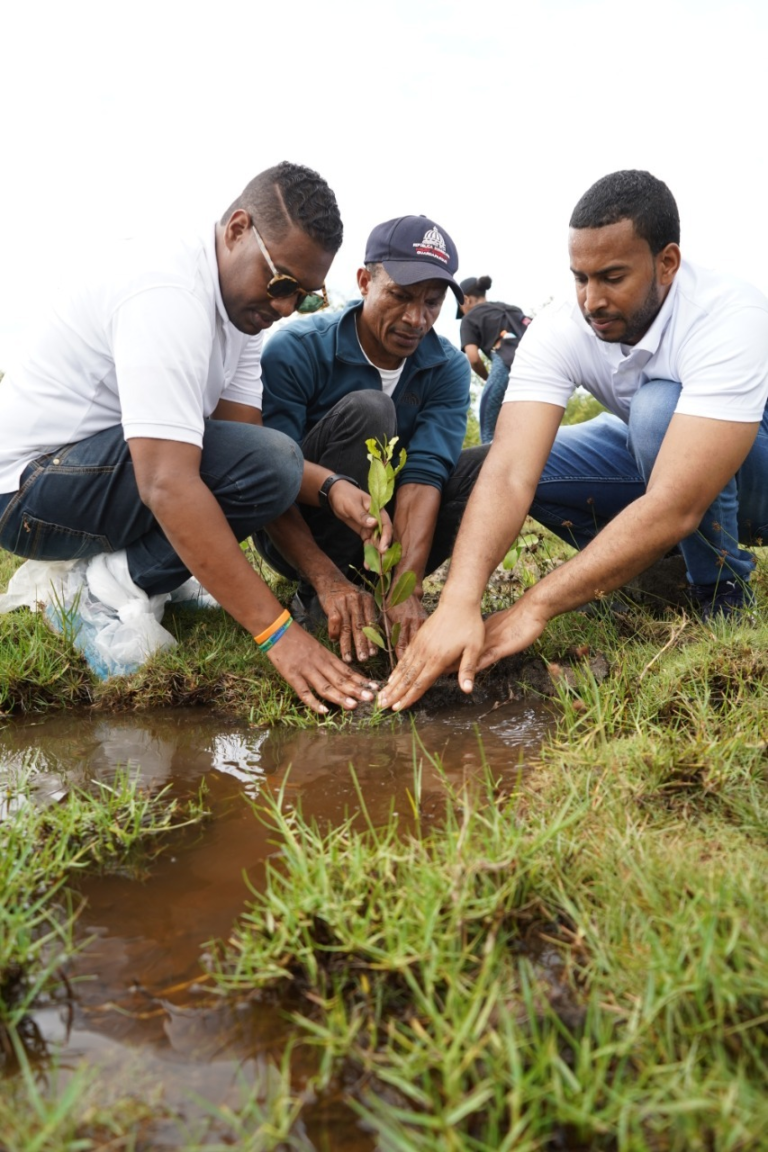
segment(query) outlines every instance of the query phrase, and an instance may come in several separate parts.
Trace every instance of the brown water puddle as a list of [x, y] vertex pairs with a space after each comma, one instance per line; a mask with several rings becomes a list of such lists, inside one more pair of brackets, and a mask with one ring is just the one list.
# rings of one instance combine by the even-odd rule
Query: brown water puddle
[[[414, 777], [414, 757], [423, 764], [422, 795], [443, 793], [444, 783], [414, 739], [410, 724], [402, 720], [376, 728], [263, 732], [197, 710], [124, 715], [84, 715], [15, 722], [0, 730], [0, 777], [32, 753], [37, 761], [40, 798], [59, 799], [70, 785], [112, 779], [117, 767], [127, 765], [148, 785], [171, 785], [175, 795], [195, 794], [204, 778], [213, 818], [202, 828], [175, 834], [171, 849], [154, 862], [146, 882], [119, 876], [85, 879], [79, 888], [87, 902], [79, 922], [80, 936], [93, 938], [68, 971], [75, 992], [72, 1005], [39, 1011], [34, 1019], [46, 1049], [71, 1068], [82, 1059], [97, 1065], [105, 1095], [160, 1093], [164, 1103], [192, 1120], [202, 1113], [189, 1094], [237, 1108], [243, 1083], [255, 1085], [267, 1100], [289, 1033], [284, 1017], [286, 1005], [269, 996], [240, 1007], [213, 997], [201, 983], [201, 946], [209, 939], [226, 938], [248, 895], [247, 883], [259, 885], [265, 858], [275, 848], [244, 797], [285, 786], [289, 804], [300, 799], [304, 814], [323, 823], [340, 820], [359, 806], [348, 766], [353, 763], [371, 818], [384, 822], [391, 807], [407, 814]], [[544, 708], [513, 701], [494, 712], [470, 705], [418, 719], [418, 738], [429, 756], [439, 756], [447, 779], [456, 786], [481, 773], [484, 756], [496, 776], [512, 780], [527, 757], [537, 750], [549, 722]], [[368, 1152], [374, 1145], [345, 1105], [342, 1090], [307, 1105], [302, 1115], [307, 1148]], [[183, 1148], [177, 1127], [155, 1126], [152, 1147]], [[294, 1088], [313, 1072], [306, 1047], [294, 1055]]]

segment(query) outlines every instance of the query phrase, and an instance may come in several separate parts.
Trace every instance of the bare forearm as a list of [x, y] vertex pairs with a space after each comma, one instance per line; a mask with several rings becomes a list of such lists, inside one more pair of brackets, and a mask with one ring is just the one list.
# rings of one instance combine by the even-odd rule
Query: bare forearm
[[311, 532], [298, 507], [294, 505], [281, 516], [267, 526], [267, 532], [283, 557], [321, 594], [327, 582], [334, 582], [340, 579], [342, 574], [333, 562], [317, 545]]
[[431, 486], [420, 484], [405, 484], [398, 488], [393, 526], [395, 539], [402, 545], [402, 557], [394, 572], [414, 571], [417, 579], [416, 594], [421, 596], [423, 579], [430, 552], [441, 501], [441, 491]]
[[484, 362], [480, 356], [478, 346], [472, 345], [467, 345], [464, 350], [472, 370], [477, 375], [485, 382], [488, 377], [488, 372]]
[[202, 480], [198, 485], [184, 485], [175, 492], [158, 492], [147, 502], [175, 551], [190, 571], [229, 614], [253, 634], [258, 634], [278, 616], [281, 610], [279, 602], [245, 558], [217, 501]]
[[527, 592], [526, 596], [548, 619], [579, 607], [592, 600], [623, 586], [648, 567], [695, 528], [698, 521], [688, 513], [675, 509], [648, 493], [635, 501], [603, 528], [591, 543], [574, 557], [546, 576]]
[[503, 459], [492, 461], [489, 454], [468, 503], [454, 548], [448, 579], [440, 600], [448, 604], [475, 606], [479, 605], [491, 575], [519, 534], [531, 503], [533, 493], [525, 488], [519, 488], [509, 476]]

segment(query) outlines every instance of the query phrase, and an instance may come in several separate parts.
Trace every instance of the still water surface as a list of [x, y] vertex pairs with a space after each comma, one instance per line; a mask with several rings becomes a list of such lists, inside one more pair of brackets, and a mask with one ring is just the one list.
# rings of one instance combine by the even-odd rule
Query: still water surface
[[[481, 773], [484, 756], [496, 776], [513, 776], [539, 745], [549, 722], [544, 709], [515, 701], [493, 711], [469, 704], [418, 720], [418, 746], [409, 723], [403, 719], [378, 728], [262, 731], [226, 721], [202, 710], [120, 715], [89, 714], [12, 722], [0, 731], [0, 780], [33, 753], [38, 767], [40, 801], [56, 802], [74, 784], [86, 787], [93, 778], [109, 782], [119, 766], [128, 766], [147, 786], [171, 785], [175, 795], [189, 796], [205, 781], [212, 818], [201, 828], [177, 833], [144, 881], [117, 876], [88, 878], [79, 885], [86, 904], [79, 921], [79, 936], [90, 941], [68, 970], [75, 995], [71, 1006], [40, 1011], [35, 1020], [48, 1051], [72, 1068], [81, 1060], [98, 1065], [105, 1093], [155, 1095], [193, 1120], [201, 1112], [191, 1093], [218, 1105], [237, 1105], [245, 1081], [267, 1095], [288, 1036], [284, 1005], [268, 997], [240, 1006], [214, 998], [200, 982], [202, 949], [207, 940], [227, 937], [248, 896], [247, 883], [259, 886], [266, 857], [276, 849], [246, 799], [286, 786], [286, 798], [322, 824], [340, 820], [359, 806], [348, 766], [353, 763], [372, 819], [384, 821], [390, 809], [408, 811], [415, 759], [421, 763], [423, 796], [444, 787], [428, 756], [439, 756], [446, 778], [456, 786]], [[364, 1152], [375, 1147], [346, 1107], [341, 1089], [304, 1109], [301, 1127], [309, 1148]], [[158, 1126], [155, 1138], [157, 1148], [182, 1148], [176, 1128]], [[301, 1065], [301, 1049], [294, 1070], [299, 1085], [313, 1068]]]

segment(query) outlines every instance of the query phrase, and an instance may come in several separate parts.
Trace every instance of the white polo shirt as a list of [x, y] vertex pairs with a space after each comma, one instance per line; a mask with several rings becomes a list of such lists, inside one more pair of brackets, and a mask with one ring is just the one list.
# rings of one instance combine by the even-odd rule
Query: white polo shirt
[[77, 269], [77, 282], [54, 303], [37, 326], [25, 350], [0, 384], [0, 494], [17, 490], [23, 468], [37, 456], [122, 423], [124, 436], [174, 440], [202, 446], [204, 422], [222, 398], [260, 409], [262, 335], [247, 336], [231, 325], [221, 298], [213, 226], [204, 235], [181, 241], [151, 239], [121, 241], [102, 252], [89, 267]]
[[554, 302], [533, 319], [517, 351], [504, 402], [542, 401], [564, 407], [576, 386], [582, 386], [623, 421], [628, 422], [630, 401], [637, 390], [651, 379], [671, 380], [682, 385], [676, 413], [740, 422], [760, 422], [768, 399], [768, 299], [753, 286], [683, 261], [660, 311], [645, 336], [633, 347], [601, 341], [584, 319], [574, 300]]

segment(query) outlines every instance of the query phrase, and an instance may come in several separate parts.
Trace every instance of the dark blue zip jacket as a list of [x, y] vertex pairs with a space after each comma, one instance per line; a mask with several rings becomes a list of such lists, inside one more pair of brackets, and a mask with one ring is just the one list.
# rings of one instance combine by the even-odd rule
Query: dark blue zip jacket
[[[356, 335], [355, 315], [363, 305], [359, 300], [340, 312], [297, 321], [276, 332], [266, 343], [261, 360], [264, 381], [263, 416], [265, 425], [286, 433], [299, 444], [311, 430], [347, 393], [366, 389], [381, 390], [381, 375], [365, 358]], [[406, 449], [407, 461], [397, 483], [419, 483], [442, 489], [457, 462], [465, 434], [468, 408], [470, 372], [468, 361], [448, 340], [430, 331], [407, 361], [392, 397], [396, 408], [399, 444]]]

